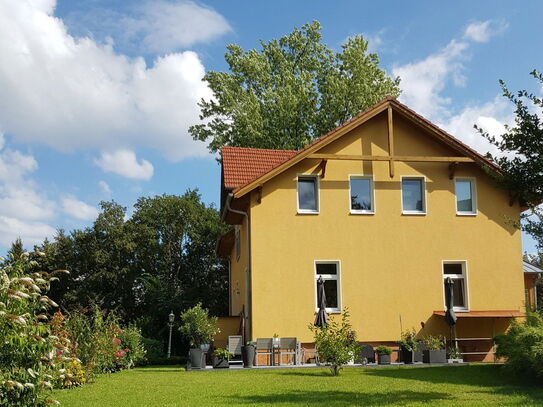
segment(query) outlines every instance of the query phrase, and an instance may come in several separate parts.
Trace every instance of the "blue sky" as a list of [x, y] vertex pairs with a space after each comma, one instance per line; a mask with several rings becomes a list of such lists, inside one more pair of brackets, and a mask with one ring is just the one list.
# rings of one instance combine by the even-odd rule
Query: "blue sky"
[[[258, 48], [260, 39], [276, 38], [309, 21], [318, 20], [323, 26], [324, 42], [337, 50], [349, 35], [363, 34], [380, 57], [383, 69], [402, 78], [403, 102], [483, 153], [489, 148], [471, 128], [475, 122], [497, 135], [512, 120], [511, 107], [500, 95], [498, 79], [505, 79], [512, 89], [528, 88], [541, 93], [527, 74], [534, 68], [543, 69], [541, 2], [477, 1], [441, 2], [277, 1], [269, 2], [211, 1], [203, 3], [173, 0], [144, 1], [126, 0], [0, 0], [0, 245], [1, 252], [19, 235], [30, 246], [61, 228], [70, 229], [91, 224], [100, 201], [113, 199], [130, 208], [140, 195], [179, 194], [190, 188], [198, 188], [207, 203], [217, 202], [219, 195], [220, 168], [202, 143], [193, 142], [186, 129], [198, 120], [196, 101], [211, 94], [200, 78], [206, 70], [225, 70], [224, 53], [226, 44], [236, 43], [245, 48]], [[524, 237], [524, 250], [534, 251], [533, 240]]]

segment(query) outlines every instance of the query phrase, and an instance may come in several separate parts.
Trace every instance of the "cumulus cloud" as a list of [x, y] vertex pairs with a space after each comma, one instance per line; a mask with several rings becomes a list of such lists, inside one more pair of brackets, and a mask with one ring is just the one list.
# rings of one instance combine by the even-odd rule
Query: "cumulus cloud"
[[99, 211], [94, 207], [78, 199], [71, 195], [66, 195], [61, 199], [61, 203], [63, 211], [70, 216], [77, 219], [84, 220], [91, 220], [95, 219], [98, 215]]
[[152, 178], [154, 170], [153, 166], [149, 161], [142, 159], [138, 161], [135, 152], [128, 150], [119, 150], [112, 152], [104, 152], [99, 159], [95, 160], [95, 163], [106, 172], [111, 172], [128, 178], [135, 179], [148, 180]]
[[465, 86], [467, 81], [463, 73], [465, 64], [469, 59], [469, 51], [473, 42], [484, 42], [488, 40], [507, 26], [505, 22], [484, 21], [471, 23], [466, 29], [462, 39], [453, 39], [444, 47], [421, 60], [402, 65], [393, 65], [393, 76], [400, 76], [402, 92], [400, 100], [416, 111], [432, 121], [470, 146], [482, 153], [490, 152], [497, 153], [496, 149], [477, 133], [472, 125], [476, 124], [497, 137], [505, 131], [504, 123], [511, 123], [513, 119], [511, 108], [504, 98], [498, 95], [491, 101], [470, 103], [459, 109], [452, 109], [452, 99], [445, 95], [446, 88], [451, 85], [459, 87]]
[[467, 26], [464, 32], [464, 37], [465, 39], [477, 42], [487, 42], [494, 36], [501, 33], [507, 29], [508, 25], [503, 21], [496, 21], [488, 20], [486, 21], [477, 21], [472, 23]]
[[[0, 0], [0, 77], [2, 96], [0, 100], [0, 128], [19, 142], [41, 143], [61, 151], [95, 148], [104, 151], [120, 149], [151, 148], [159, 150], [167, 159], [174, 160], [207, 154], [204, 143], [193, 141], [187, 131], [188, 127], [198, 121], [199, 108], [196, 103], [202, 98], [211, 99], [211, 91], [201, 80], [206, 71], [196, 53], [189, 51], [173, 53], [158, 57], [149, 67], [143, 58], [132, 58], [116, 52], [111, 43], [102, 44], [88, 37], [75, 37], [69, 34], [62, 20], [54, 16], [55, 0], [19, 1]], [[200, 7], [190, 3], [183, 3], [185, 8]], [[194, 40], [184, 39], [187, 44]]]
[[26, 221], [15, 218], [3, 216], [0, 216], [0, 244], [7, 247], [18, 238], [22, 238], [24, 245], [32, 245], [41, 243], [45, 237], [50, 237], [55, 234], [56, 230], [44, 222]]

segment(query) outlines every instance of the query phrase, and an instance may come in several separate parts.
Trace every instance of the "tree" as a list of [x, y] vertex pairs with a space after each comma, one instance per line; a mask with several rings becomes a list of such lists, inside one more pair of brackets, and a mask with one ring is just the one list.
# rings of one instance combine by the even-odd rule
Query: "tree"
[[[503, 80], [499, 81], [504, 96], [515, 105], [515, 125], [506, 127], [506, 132], [499, 137], [492, 136], [479, 127], [475, 126], [479, 133], [500, 151], [499, 155], [486, 154], [489, 158], [501, 167], [500, 173], [493, 173], [499, 186], [510, 192], [512, 201], [519, 200], [521, 205], [530, 209], [522, 215], [522, 227], [537, 240], [539, 248], [543, 248], [543, 214], [538, 207], [543, 200], [543, 124], [541, 120], [543, 116], [543, 100], [526, 90], [522, 90], [515, 93], [510, 91]], [[543, 86], [543, 75], [535, 70], [530, 73]]]
[[389, 95], [397, 97], [399, 93], [399, 78], [392, 79], [380, 68], [377, 54], [368, 52], [368, 44], [361, 35], [350, 37], [342, 47], [341, 52], [335, 53], [321, 42], [321, 25], [315, 21], [277, 40], [261, 41], [261, 50], [244, 51], [239, 45], [229, 45], [225, 57], [231, 73], [209, 71], [204, 78], [215, 95], [212, 100], [200, 100], [202, 123], [193, 126], [188, 130], [196, 140], [209, 141], [209, 150], [216, 153], [223, 145], [281, 149], [299, 149]]

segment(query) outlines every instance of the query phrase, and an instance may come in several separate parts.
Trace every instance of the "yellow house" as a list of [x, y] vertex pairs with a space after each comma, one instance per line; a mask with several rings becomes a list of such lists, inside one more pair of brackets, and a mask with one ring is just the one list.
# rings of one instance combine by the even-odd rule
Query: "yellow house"
[[444, 319], [444, 279], [451, 276], [455, 283], [454, 296], [459, 343], [466, 360], [492, 360], [492, 336], [505, 331], [512, 317], [521, 316], [524, 305], [524, 286], [520, 231], [513, 226], [522, 208], [507, 192], [497, 188], [487, 171], [497, 171], [496, 167], [482, 156], [394, 99], [386, 99], [298, 151], [223, 147], [222, 153], [221, 206], [223, 220], [235, 227], [218, 241], [218, 252], [230, 260], [229, 312], [232, 317], [220, 319], [225, 335], [244, 331], [246, 339], [274, 336], [295, 337], [306, 347], [312, 346], [313, 337], [308, 327], [314, 320], [317, 308], [316, 283], [320, 275], [324, 278], [328, 309], [332, 318], [348, 307], [359, 342], [395, 345], [404, 330], [415, 328], [420, 336], [431, 334], [450, 334]]

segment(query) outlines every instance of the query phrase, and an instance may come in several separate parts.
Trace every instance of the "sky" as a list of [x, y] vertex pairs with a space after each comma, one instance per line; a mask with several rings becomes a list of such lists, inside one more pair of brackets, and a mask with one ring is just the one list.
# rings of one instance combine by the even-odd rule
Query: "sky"
[[[4, 252], [13, 240], [20, 236], [28, 247], [54, 235], [59, 227], [68, 230], [89, 226], [98, 213], [100, 201], [113, 199], [130, 209], [138, 197], [160, 194], [181, 194], [197, 187], [206, 203], [219, 203], [220, 167], [202, 142], [193, 141], [187, 127], [198, 122], [198, 100], [212, 96], [202, 77], [207, 70], [228, 70], [224, 59], [225, 47], [233, 42], [246, 49], [259, 48], [259, 41], [277, 38], [315, 19], [323, 25], [323, 42], [337, 51], [349, 36], [361, 34], [369, 41], [369, 48], [380, 56], [381, 66], [389, 75], [401, 77], [402, 102], [482, 153], [492, 150], [472, 128], [475, 123], [497, 136], [513, 120], [512, 107], [501, 95], [498, 79], [504, 79], [512, 90], [527, 88], [540, 95], [543, 91], [528, 74], [534, 69], [543, 70], [543, 24], [543, 2], [478, 1], [432, 2], [287, 1], [277, 0], [272, 2], [152, 0], [0, 0], [0, 252]], [[523, 251], [535, 252], [534, 240], [523, 235]]]

